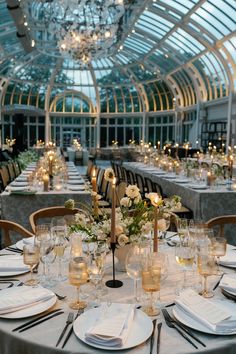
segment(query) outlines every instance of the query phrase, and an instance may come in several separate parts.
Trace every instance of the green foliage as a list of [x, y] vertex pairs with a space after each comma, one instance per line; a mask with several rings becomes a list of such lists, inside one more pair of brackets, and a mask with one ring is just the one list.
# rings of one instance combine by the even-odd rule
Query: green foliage
[[23, 152], [21, 152], [18, 156], [18, 161], [20, 165], [21, 169], [25, 169], [30, 163], [35, 162], [39, 159], [38, 153], [33, 150], [27, 150]]

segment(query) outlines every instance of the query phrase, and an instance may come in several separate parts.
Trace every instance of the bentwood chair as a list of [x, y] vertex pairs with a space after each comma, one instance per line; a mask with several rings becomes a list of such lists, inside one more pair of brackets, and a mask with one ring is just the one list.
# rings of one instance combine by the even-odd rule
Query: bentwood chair
[[[77, 213], [81, 211], [82, 210], [77, 208], [72, 209], [66, 208], [63, 206], [53, 206], [55, 207], [51, 207], [40, 209], [34, 212], [29, 216], [29, 220], [33, 233], [35, 233], [36, 225], [37, 225], [43, 222], [50, 221], [51, 218], [56, 217], [66, 217], [73, 216]], [[83, 212], [87, 213], [85, 212], [87, 211], [82, 211]]]
[[[206, 225], [207, 228], [213, 228], [216, 232], [218, 237], [219, 236], [223, 236], [227, 238], [225, 232], [225, 226], [227, 225], [232, 228], [233, 223], [235, 226], [236, 224], [236, 215], [224, 215], [226, 216], [221, 216], [213, 218], [207, 221], [205, 225]], [[233, 240], [235, 244], [235, 242], [236, 240]]]
[[19, 224], [11, 221], [5, 220], [0, 220], [0, 224], [1, 234], [3, 237], [2, 247], [7, 247], [14, 243], [16, 243], [11, 240], [11, 234], [13, 234], [13, 233], [18, 236], [19, 236], [20, 234], [21, 238], [32, 237], [33, 235], [33, 233], [32, 233]]

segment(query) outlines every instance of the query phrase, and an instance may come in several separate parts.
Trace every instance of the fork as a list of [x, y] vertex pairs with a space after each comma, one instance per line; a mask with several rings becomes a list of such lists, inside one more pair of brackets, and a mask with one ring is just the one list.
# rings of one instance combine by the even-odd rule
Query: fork
[[65, 326], [62, 331], [60, 335], [56, 344], [56, 348], [58, 346], [64, 335], [69, 325], [73, 323], [74, 315], [73, 311], [72, 313], [71, 311], [68, 315], [67, 320]]
[[198, 348], [192, 340], [186, 335], [184, 331], [183, 331], [178, 327], [179, 326], [169, 320], [169, 314], [167, 310], [166, 309], [162, 309], [162, 312], [166, 323], [168, 327], [178, 330], [176, 331], [191, 344], [194, 348], [198, 349]]
[[[73, 332], [73, 327], [72, 325], [62, 345], [62, 349], [63, 349], [70, 337]], [[76, 315], [76, 316], [73, 322], [82, 314], [83, 314], [84, 310], [85, 309], [79, 309], [77, 314]]]
[[177, 325], [178, 326], [190, 336], [198, 342], [203, 346], [206, 347], [206, 345], [194, 334], [187, 328], [178, 321], [176, 320], [172, 317], [171, 316], [168, 311], [164, 309], [165, 313], [166, 311], [166, 316], [170, 322]]

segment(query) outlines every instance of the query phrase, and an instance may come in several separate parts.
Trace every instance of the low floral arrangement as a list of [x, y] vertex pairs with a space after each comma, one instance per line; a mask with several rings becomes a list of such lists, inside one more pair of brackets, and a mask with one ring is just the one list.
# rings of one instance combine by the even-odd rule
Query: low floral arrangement
[[[150, 233], [153, 229], [154, 213], [154, 208], [158, 207], [158, 214], [165, 220], [166, 217], [172, 213], [172, 210], [181, 208], [180, 197], [174, 196], [166, 201], [161, 198], [157, 193], [150, 193], [146, 195], [146, 199], [142, 199], [139, 189], [136, 185], [129, 185], [126, 189], [125, 196], [120, 201], [120, 207], [116, 208], [116, 212], [115, 219], [116, 223], [115, 232], [118, 247], [122, 247], [129, 243], [138, 242], [142, 242], [146, 235]], [[70, 232], [81, 232], [84, 238], [89, 242], [105, 242], [110, 243], [111, 221], [110, 215], [105, 213], [100, 216], [100, 219], [96, 219], [87, 213], [79, 213], [75, 215], [75, 222], [70, 227]], [[70, 199], [65, 203], [65, 207], [74, 209], [75, 205], [74, 201]], [[160, 224], [160, 228], [164, 229], [164, 226]]]
[[27, 150], [23, 152], [20, 152], [17, 159], [20, 165], [21, 169], [25, 169], [30, 163], [38, 161], [39, 157], [37, 152], [33, 150]]

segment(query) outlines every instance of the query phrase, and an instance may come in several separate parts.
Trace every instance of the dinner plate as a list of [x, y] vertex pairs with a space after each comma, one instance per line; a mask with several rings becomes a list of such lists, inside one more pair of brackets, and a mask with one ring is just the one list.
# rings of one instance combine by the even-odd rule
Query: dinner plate
[[85, 189], [83, 185], [67, 185], [67, 188], [72, 191], [85, 191]]
[[95, 308], [87, 311], [80, 315], [74, 323], [73, 327], [75, 335], [82, 341], [87, 344], [93, 347], [106, 350], [114, 350], [112, 351], [122, 350], [134, 347], [139, 345], [147, 340], [151, 336], [153, 328], [153, 325], [151, 320], [145, 313], [140, 310], [136, 310], [135, 313], [134, 319], [131, 326], [127, 339], [123, 346], [119, 347], [110, 347], [99, 345], [86, 341], [85, 337], [85, 333], [94, 325], [100, 315], [100, 308]]
[[[12, 319], [17, 319], [24, 318], [36, 315], [41, 313], [49, 309], [54, 306], [57, 300], [57, 298], [55, 294], [54, 293], [53, 297], [48, 300], [45, 301], [41, 301], [33, 305], [23, 309], [3, 315], [0, 315], [1, 318]], [[52, 293], [49, 289], [48, 292]]]
[[[186, 326], [204, 333], [218, 335], [231, 335], [236, 334], [236, 329], [230, 333], [226, 333], [219, 331], [214, 331], [209, 328], [203, 324], [194, 319], [191, 315], [192, 314], [188, 314], [179, 308], [179, 307], [175, 306], [173, 309], [173, 314], [176, 319]], [[236, 313], [236, 304], [233, 304], [232, 302], [216, 300], [211, 300], [215, 303], [218, 304], [223, 308], [232, 313]]]
[[176, 175], [167, 174], [163, 177], [166, 179], [176, 179]]
[[187, 179], [176, 178], [174, 182], [177, 183], [189, 183], [189, 180]]
[[73, 185], [84, 184], [84, 181], [79, 179], [70, 180], [70, 178], [67, 182], [67, 184]]
[[15, 181], [11, 183], [10, 186], [11, 187], [28, 187], [29, 185], [27, 181], [25, 182], [17, 181]]
[[188, 187], [192, 189], [200, 190], [204, 190], [209, 188], [205, 185], [195, 184], [189, 184]]
[[27, 244], [33, 244], [34, 242], [34, 238], [35, 238], [33, 235], [31, 238], [30, 236], [27, 240], [27, 242], [24, 241], [24, 239], [22, 239], [16, 242], [15, 246], [18, 247], [16, 248], [23, 251], [23, 246]]

